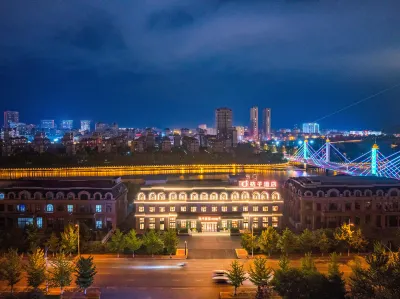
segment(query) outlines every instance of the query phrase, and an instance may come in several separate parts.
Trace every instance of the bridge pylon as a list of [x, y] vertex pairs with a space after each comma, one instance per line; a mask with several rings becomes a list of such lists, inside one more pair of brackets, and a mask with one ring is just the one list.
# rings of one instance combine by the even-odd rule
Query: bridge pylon
[[330, 140], [328, 137], [326, 140], [326, 153], [325, 162], [329, 163], [330, 161], [330, 151], [331, 149]]
[[378, 152], [379, 146], [376, 144], [375, 143], [372, 147], [371, 154], [371, 174], [375, 176], [379, 175], [378, 174]]

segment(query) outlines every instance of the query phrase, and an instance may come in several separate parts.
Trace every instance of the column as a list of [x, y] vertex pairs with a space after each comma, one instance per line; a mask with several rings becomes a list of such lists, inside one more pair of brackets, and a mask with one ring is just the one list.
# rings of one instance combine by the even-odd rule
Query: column
[[327, 139], [326, 140], [326, 155], [325, 162], [329, 163], [330, 161], [330, 152], [331, 148], [330, 146], [330, 142], [329, 138]]
[[377, 152], [379, 148], [377, 144], [374, 144], [371, 151], [371, 174], [375, 176], [379, 175], [378, 174], [377, 156]]
[[308, 159], [308, 139], [305, 139], [304, 144], [303, 159], [306, 160]]

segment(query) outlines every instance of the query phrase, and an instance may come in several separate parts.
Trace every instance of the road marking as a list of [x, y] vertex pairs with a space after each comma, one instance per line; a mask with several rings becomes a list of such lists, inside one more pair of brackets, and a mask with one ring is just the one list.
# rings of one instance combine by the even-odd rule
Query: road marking
[[195, 280], [198, 282], [202, 281], [204, 280]]
[[171, 281], [181, 281], [178, 279], [174, 279]]
[[135, 279], [129, 279], [126, 281], [135, 281]]
[[184, 290], [191, 289], [193, 288], [189, 288], [185, 287], [187, 288], [172, 288], [170, 289], [177, 290]]

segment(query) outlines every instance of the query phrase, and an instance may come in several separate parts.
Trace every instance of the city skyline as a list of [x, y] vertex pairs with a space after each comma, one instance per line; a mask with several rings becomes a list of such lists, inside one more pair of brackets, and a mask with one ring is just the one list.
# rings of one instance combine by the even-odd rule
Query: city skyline
[[[400, 7], [399, 1], [388, 1], [386, 6], [372, 1], [363, 1], [362, 6], [342, 1], [331, 3], [320, 2], [278, 3], [255, 1], [211, 1], [196, 4], [170, 0], [154, 1], [134, 4], [106, 3], [95, 1], [64, 3], [43, 0], [39, 10], [35, 4], [25, 3], [22, 11], [19, 1], [5, 1], [0, 4], [1, 12], [0, 28], [2, 36], [0, 43], [0, 109], [20, 111], [21, 117], [30, 123], [40, 119], [88, 119], [110, 123], [116, 121], [122, 126], [193, 127], [200, 123], [213, 124], [213, 110], [218, 107], [229, 107], [235, 111], [235, 123], [248, 124], [248, 110], [251, 106], [268, 107], [274, 111], [274, 128], [282, 128], [316, 120], [398, 83], [399, 73], [398, 56], [399, 42], [393, 38], [393, 28], [400, 27], [400, 21], [396, 14]], [[400, 89], [394, 89], [321, 122], [321, 127], [333, 127], [386, 129], [399, 125], [396, 114], [400, 107]]]

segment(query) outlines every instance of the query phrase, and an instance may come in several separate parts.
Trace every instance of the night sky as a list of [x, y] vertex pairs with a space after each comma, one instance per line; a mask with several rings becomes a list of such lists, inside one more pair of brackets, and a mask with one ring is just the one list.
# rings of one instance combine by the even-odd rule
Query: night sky
[[[233, 108], [235, 125], [248, 125], [249, 110], [252, 105], [272, 108], [272, 127], [276, 129], [312, 121], [400, 82], [400, 0], [323, 0], [319, 1], [249, 0], [132, 0], [128, 1], [84, 0], [43, 0], [37, 1], [1, 0], [0, 8], [0, 110], [19, 110], [21, 122], [38, 123], [40, 119], [89, 119], [93, 121], [118, 122], [121, 126], [194, 127], [202, 123], [214, 126], [214, 109], [221, 106]], [[400, 87], [334, 116], [321, 120], [321, 128], [359, 128], [382, 129], [400, 125]]]

